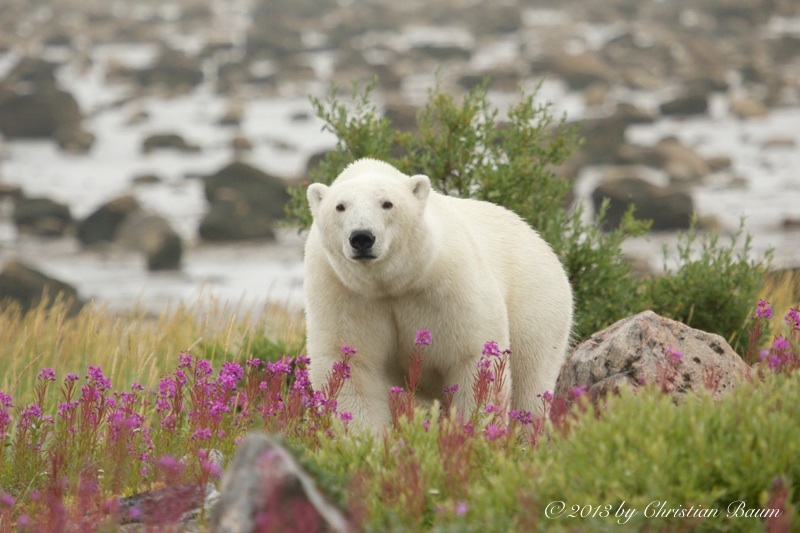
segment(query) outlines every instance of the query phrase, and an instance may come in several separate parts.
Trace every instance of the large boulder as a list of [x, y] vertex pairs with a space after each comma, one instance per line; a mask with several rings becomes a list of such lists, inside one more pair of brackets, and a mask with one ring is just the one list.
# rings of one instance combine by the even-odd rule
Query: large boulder
[[707, 389], [715, 395], [734, 388], [738, 383], [750, 379], [750, 368], [722, 337], [695, 329], [673, 320], [662, 317], [651, 311], [646, 311], [617, 322], [606, 329], [593, 335], [577, 347], [563, 366], [557, 381], [554, 396], [570, 399], [576, 395], [574, 391], [587, 392], [594, 402], [610, 392], [617, 392], [624, 387], [636, 388], [646, 384], [655, 384], [678, 400], [691, 391], [698, 393]]
[[640, 220], [647, 219], [652, 220], [652, 230], [673, 230], [689, 228], [694, 211], [692, 196], [683, 187], [673, 186], [662, 187], [653, 184], [638, 176], [634, 169], [621, 169], [622, 175], [602, 182], [592, 193], [592, 199], [596, 213], [598, 212], [604, 199], [608, 197], [609, 203], [604, 222], [604, 228], [611, 229], [618, 227], [625, 213], [631, 204], [635, 205], [634, 217]]
[[312, 479], [285, 448], [265, 435], [253, 433], [243, 440], [221, 482], [219, 500], [212, 513], [210, 530], [215, 533], [235, 533], [257, 531], [325, 531], [346, 532], [352, 529], [344, 513], [330, 502], [319, 490]]
[[275, 236], [273, 231], [274, 219], [257, 210], [238, 192], [230, 190], [231, 197], [216, 200], [202, 220], [199, 227], [199, 234], [202, 239], [209, 241], [267, 240], [273, 240]]
[[76, 314], [84, 304], [78, 297], [77, 289], [69, 284], [51, 277], [19, 261], [11, 261], [6, 264], [0, 274], [0, 307], [4, 307], [11, 303], [18, 305], [21, 311], [25, 313], [43, 303], [49, 305], [60, 297], [66, 302], [68, 314]]
[[23, 198], [16, 201], [13, 217], [14, 222], [20, 233], [49, 237], [62, 236], [72, 224], [73, 220], [68, 206], [47, 198]]
[[248, 164], [237, 161], [226, 166], [215, 173], [204, 178], [206, 199], [212, 203], [219, 199], [224, 199], [230, 197], [230, 189], [238, 192], [255, 208], [266, 211], [268, 215], [274, 219], [284, 218], [285, 213], [284, 208], [290, 197], [288, 191], [287, 185], [283, 179], [268, 174]]
[[273, 238], [273, 222], [284, 217], [284, 210], [289, 197], [286, 183], [281, 179], [267, 174], [243, 162], [234, 162], [215, 173], [205, 178], [205, 196], [211, 204], [211, 209], [202, 222], [200, 228], [201, 237], [208, 240], [232, 240]]
[[159, 215], [147, 214], [139, 212], [125, 218], [116, 233], [116, 240], [123, 247], [145, 254], [149, 271], [172, 270], [180, 269], [183, 249], [182, 241], [180, 237], [165, 218]]
[[7, 139], [22, 138], [54, 138], [57, 132], [61, 131], [62, 137], [66, 131], [78, 130], [82, 116], [78, 103], [70, 93], [56, 88], [49, 88], [44, 90], [28, 93], [19, 94], [13, 93], [0, 99], [0, 131]]
[[133, 196], [127, 195], [112, 200], [102, 205], [85, 219], [79, 223], [77, 230], [77, 238], [84, 245], [90, 245], [101, 242], [109, 242], [113, 241], [120, 226], [127, 217], [142, 209], [139, 203]]

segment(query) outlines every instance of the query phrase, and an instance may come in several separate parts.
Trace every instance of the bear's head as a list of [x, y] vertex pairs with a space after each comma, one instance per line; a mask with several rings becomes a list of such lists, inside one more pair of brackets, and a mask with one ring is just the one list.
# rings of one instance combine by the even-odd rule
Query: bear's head
[[348, 166], [329, 187], [318, 182], [308, 186], [307, 195], [313, 219], [313, 229], [318, 232], [329, 261], [346, 284], [350, 278], [368, 281], [363, 277], [384, 278], [398, 276], [397, 269], [412, 268], [419, 255], [425, 253], [430, 236], [423, 229], [425, 225], [425, 209], [431, 190], [430, 180], [424, 175], [408, 176], [386, 163], [370, 159], [361, 159]]

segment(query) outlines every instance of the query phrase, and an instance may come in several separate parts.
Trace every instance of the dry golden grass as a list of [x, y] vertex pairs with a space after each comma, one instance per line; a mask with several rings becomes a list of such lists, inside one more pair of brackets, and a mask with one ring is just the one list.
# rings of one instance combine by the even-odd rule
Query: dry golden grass
[[796, 269], [767, 274], [762, 292], [761, 297], [771, 303], [773, 309], [774, 317], [770, 324], [770, 337], [779, 333], [783, 330], [783, 318], [791, 308], [800, 305], [800, 269]]
[[89, 365], [100, 365], [116, 390], [126, 388], [135, 380], [147, 387], [155, 386], [161, 376], [175, 368], [179, 351], [199, 350], [217, 366], [233, 354], [238, 358], [245, 358], [250, 352], [250, 344], [255, 339], [266, 337], [299, 349], [303, 346], [304, 326], [301, 312], [270, 304], [260, 309], [243, 309], [222, 304], [206, 297], [203, 302], [195, 306], [178, 305], [155, 316], [139, 309], [117, 315], [100, 306], [88, 305], [76, 316], [68, 318], [67, 305], [58, 301], [51, 308], [41, 305], [22, 316], [17, 308], [8, 308], [0, 312], [0, 391], [13, 394], [16, 406], [29, 402], [36, 376], [43, 367], [55, 368], [59, 382], [70, 371], [83, 377]]

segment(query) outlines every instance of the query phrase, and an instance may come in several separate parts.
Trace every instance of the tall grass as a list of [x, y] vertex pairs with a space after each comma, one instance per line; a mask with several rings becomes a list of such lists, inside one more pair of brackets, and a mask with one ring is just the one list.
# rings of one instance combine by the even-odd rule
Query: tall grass
[[[215, 366], [232, 359], [245, 359], [254, 351], [270, 360], [284, 353], [299, 353], [304, 343], [304, 327], [301, 313], [283, 306], [270, 304], [261, 309], [229, 306], [205, 296], [196, 308], [181, 303], [154, 316], [139, 307], [125, 313], [113, 313], [98, 305], [88, 305], [76, 316], [68, 317], [69, 304], [58, 300], [50, 307], [46, 301], [23, 316], [13, 305], [0, 311], [0, 390], [13, 392], [20, 402], [29, 402], [40, 368], [53, 368], [62, 375], [69, 372], [82, 375], [90, 365], [100, 366], [115, 386], [123, 389], [136, 381], [148, 388], [156, 387], [160, 377], [174, 369], [174, 358], [180, 351], [191, 351], [211, 361]], [[274, 347], [275, 354], [263, 354]]]
[[[774, 311], [777, 316], [784, 316], [792, 307], [797, 306], [800, 301], [800, 269], [787, 270], [771, 273], [766, 275], [764, 284], [761, 294], [761, 298], [771, 303]], [[770, 338], [780, 333], [782, 325], [781, 321], [771, 321], [769, 331]]]

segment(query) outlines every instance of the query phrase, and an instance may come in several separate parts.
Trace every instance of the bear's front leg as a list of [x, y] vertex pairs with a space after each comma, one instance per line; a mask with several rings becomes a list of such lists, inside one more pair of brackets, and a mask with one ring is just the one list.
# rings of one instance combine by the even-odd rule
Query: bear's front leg
[[[391, 386], [383, 376], [384, 371], [372, 357], [374, 353], [368, 348], [358, 348], [358, 352], [349, 359], [350, 377], [344, 381], [336, 399], [338, 413], [347, 412], [352, 413], [354, 425], [360, 429], [377, 432], [392, 423], [388, 400], [389, 391]], [[335, 362], [343, 360], [341, 356], [330, 356], [332, 349], [323, 354], [318, 352], [311, 356], [309, 375], [314, 390], [319, 391], [324, 390], [333, 372]]]

